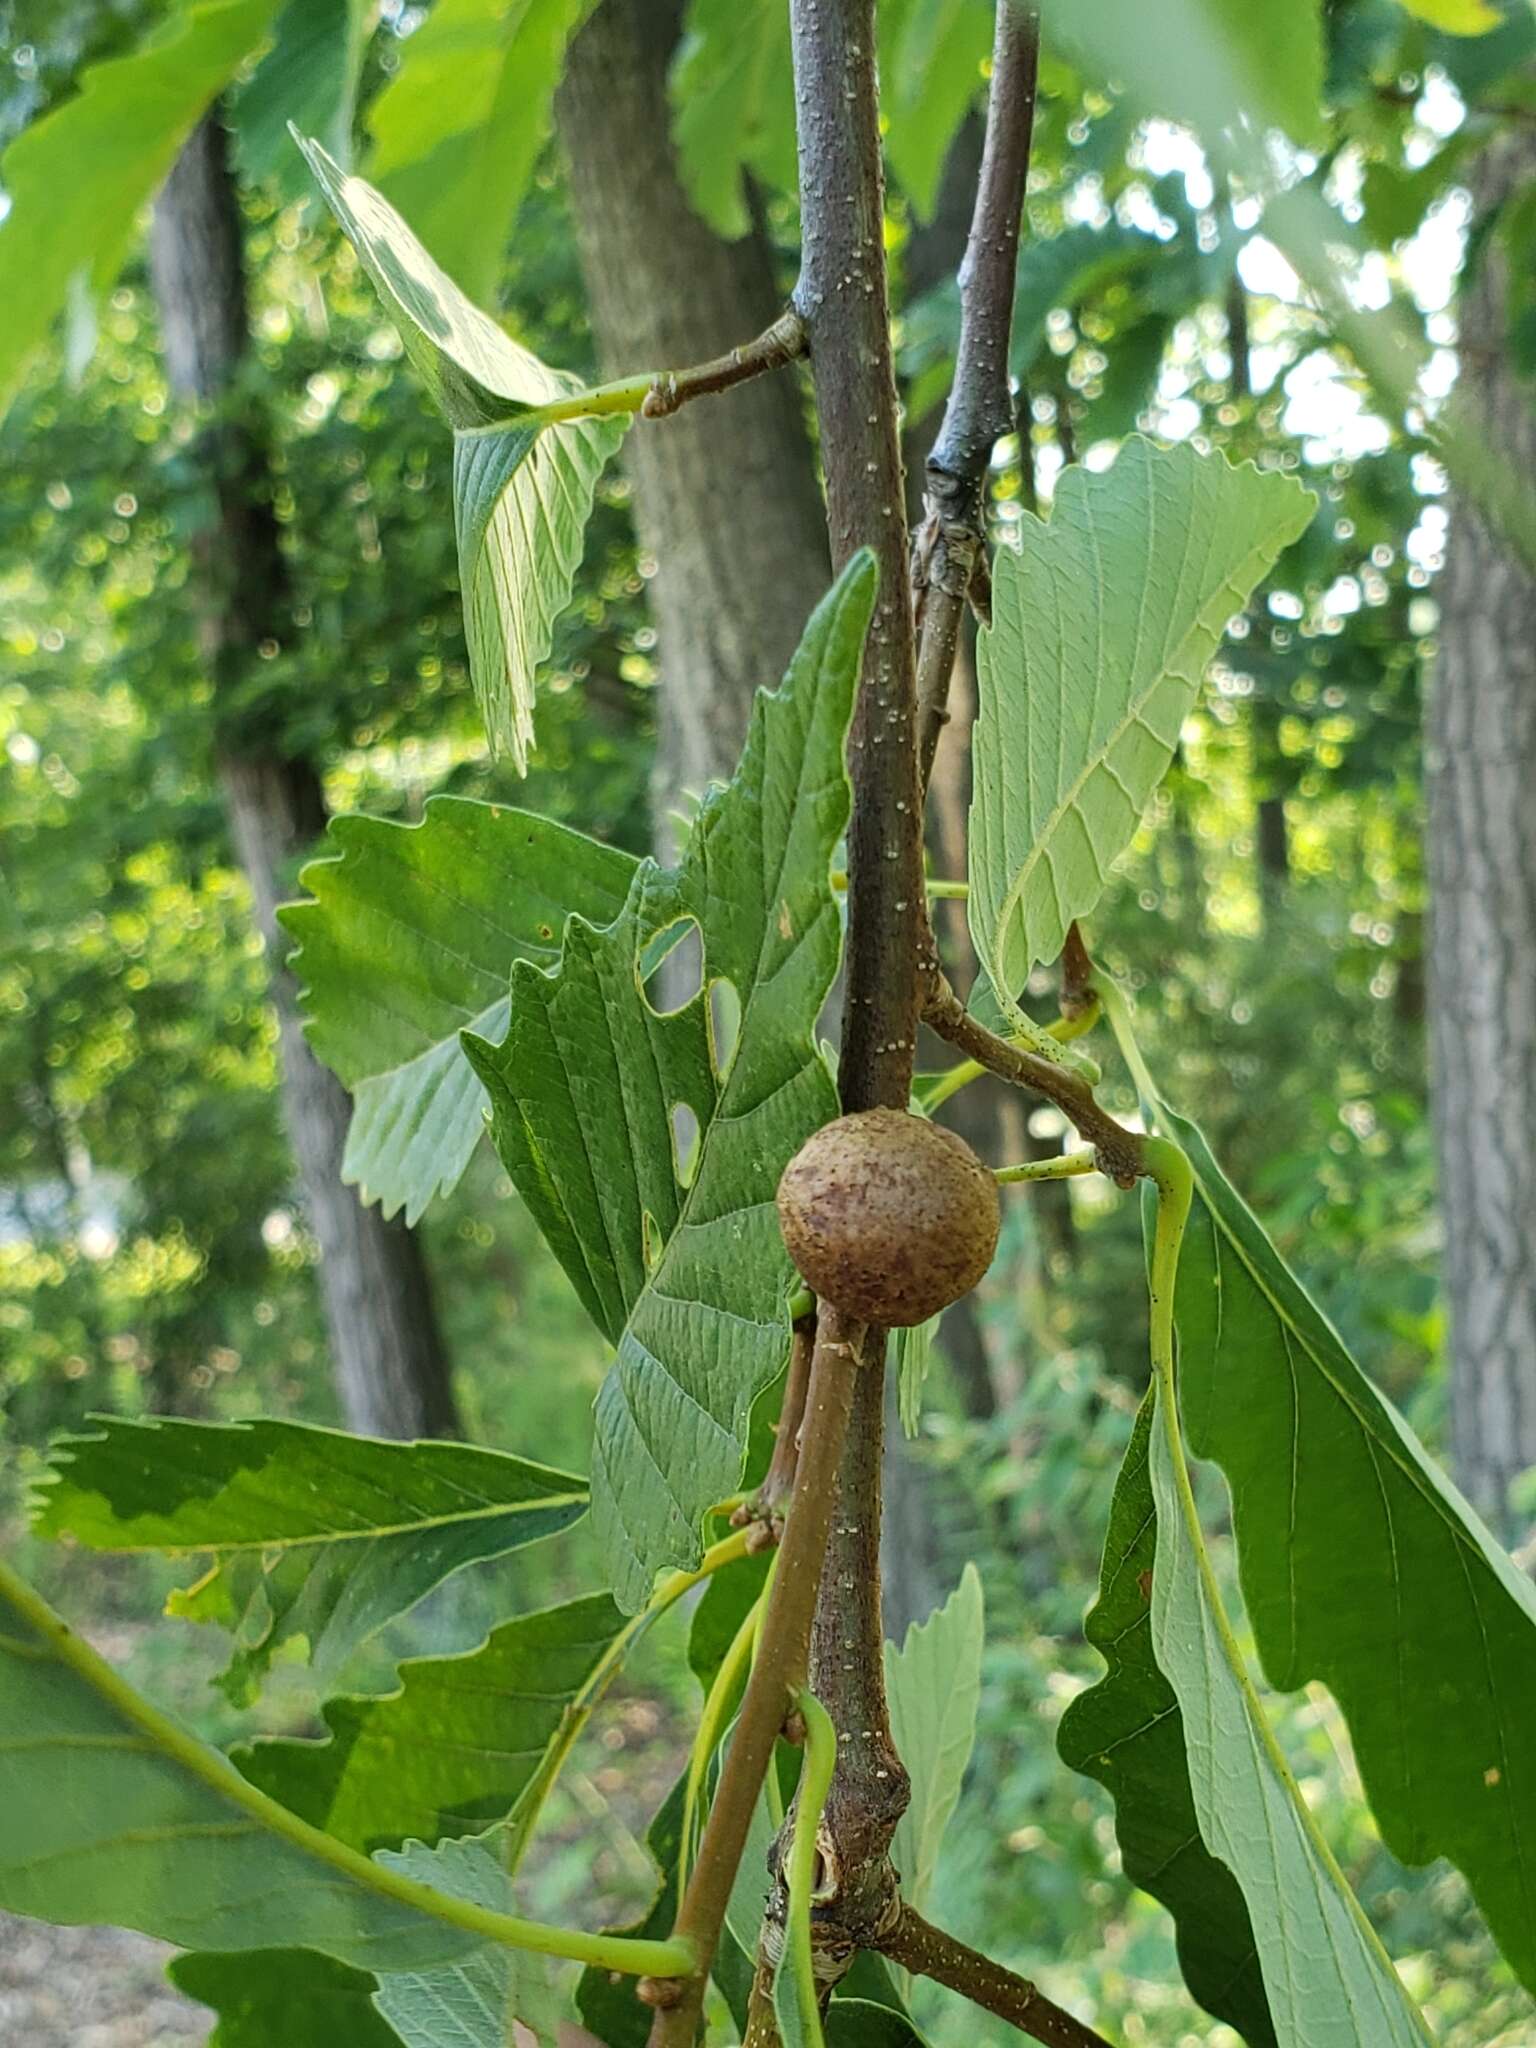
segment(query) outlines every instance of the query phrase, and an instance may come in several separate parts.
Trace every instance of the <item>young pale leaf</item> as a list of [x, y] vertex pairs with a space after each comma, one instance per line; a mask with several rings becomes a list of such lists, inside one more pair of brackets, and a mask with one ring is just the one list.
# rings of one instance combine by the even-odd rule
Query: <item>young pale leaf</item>
[[1250, 2048], [1275, 2048], [1276, 2041], [1247, 1907], [1233, 1873], [1207, 1850], [1201, 1838], [1190, 1781], [1186, 1729], [1178, 1702], [1153, 1653], [1150, 1600], [1158, 1538], [1148, 1460], [1153, 1405], [1150, 1395], [1140, 1414], [1116, 1486], [1104, 1551], [1098, 1599], [1087, 1617], [1085, 1633], [1109, 1666], [1102, 1680], [1072, 1701], [1058, 1728], [1058, 1750], [1067, 1765], [1104, 1785], [1114, 1799], [1116, 1831], [1126, 1876], [1162, 1902], [1174, 1918], [1181, 1971], [1193, 1998], [1240, 2033]]
[[884, 1657], [892, 1730], [898, 1752], [912, 1776], [912, 1798], [893, 1838], [891, 1856], [901, 1877], [903, 1899], [920, 1912], [931, 1893], [942, 1839], [956, 1806], [973, 1744], [980, 1693], [984, 1622], [982, 1582], [973, 1563], [968, 1563], [956, 1590], [924, 1623], [910, 1627], [900, 1648], [887, 1641]]
[[400, 45], [398, 68], [368, 109], [367, 124], [375, 143], [367, 169], [388, 200], [407, 216], [435, 258], [471, 298], [493, 303], [508, 242], [526, 187], [549, 134], [553, 96], [568, 41], [591, 10], [590, 0], [439, 0], [425, 19]]
[[555, 623], [569, 601], [598, 476], [623, 437], [625, 416], [549, 422], [541, 411], [580, 392], [580, 381], [551, 369], [517, 343], [463, 294], [379, 193], [359, 178], [346, 176], [315, 141], [300, 143], [314, 175], [396, 321], [404, 345], [454, 432], [454, 493], [461, 587], [472, 679], [492, 743], [507, 746], [521, 772], [531, 740], [535, 673], [550, 651]]
[[355, 1852], [318, 1834], [247, 1782], [231, 1764], [142, 1699], [4, 1566], [0, 1568], [0, 1908], [43, 1920], [130, 1927], [184, 1947], [221, 1950], [309, 1946], [358, 1969], [427, 1967], [453, 1962], [471, 1951], [484, 1936], [432, 1916], [429, 1893], [382, 1873]]
[[371, 8], [365, 0], [287, 0], [277, 18], [270, 49], [230, 102], [229, 117], [239, 169], [246, 179], [273, 181], [281, 197], [289, 202], [310, 196], [303, 165], [292, 144], [290, 123], [315, 136], [343, 163], [347, 160], [363, 53], [371, 26]]
[[1498, 1943], [1524, 1984], [1536, 1990], [1536, 1714], [1536, 1585], [1514, 1565], [1387, 1401], [1372, 1387], [1217, 1166], [1197, 1126], [1158, 1103], [1155, 1123], [1186, 1150], [1195, 1171], [1196, 1195], [1182, 1253], [1176, 1298], [1182, 1412], [1193, 1452], [1220, 1465], [1231, 1487], [1243, 1595], [1266, 1676], [1285, 1691], [1318, 1680], [1334, 1694], [1347, 1720], [1366, 1794], [1389, 1849], [1409, 1865], [1446, 1857], [1463, 1871]]
[[[464, 1045], [492, 1100], [492, 1141], [617, 1358], [598, 1397], [593, 1502], [617, 1598], [631, 1612], [643, 1604], [658, 1568], [698, 1563], [702, 1515], [739, 1484], [752, 1402], [782, 1369], [788, 1346], [790, 1277], [773, 1202], [781, 1168], [809, 1134], [837, 1114], [836, 1095], [813, 1032], [838, 962], [840, 918], [828, 877], [850, 804], [842, 753], [876, 580], [872, 558], [860, 553], [813, 616], [781, 691], [758, 694], [742, 763], [730, 787], [706, 799], [678, 871], [641, 865], [622, 916], [602, 932], [571, 918], [556, 971], [514, 965], [509, 1033], [499, 1046], [466, 1033]], [[702, 986], [676, 1011], [658, 1014], [643, 988], [643, 957], [654, 936], [692, 927], [702, 936]], [[713, 1039], [712, 998], [714, 983], [728, 982], [740, 1007], [735, 1043], [727, 1050]]]
[[1185, 1751], [1199, 1833], [1207, 1849], [1231, 1869], [1248, 1905], [1278, 2048], [1432, 2048], [1432, 2040], [1317, 1829], [1269, 1728], [1225, 1615], [1201, 1531], [1180, 1436], [1176, 1403], [1159, 1389], [1152, 1419], [1149, 1473], [1157, 1530], [1151, 1609], [1152, 1653], [1171, 1686], [1189, 1736]]
[[[485, 1942], [456, 1962], [417, 1970], [379, 1970], [376, 2007], [405, 2048], [526, 2048], [530, 2039], [541, 2048], [557, 2048], [561, 2022], [572, 2014], [570, 2001], [557, 1984], [550, 1959]], [[496, 1855], [484, 1843], [448, 1842], [431, 1852], [414, 1842], [399, 1853], [384, 1853], [379, 1861], [413, 1880], [495, 1912], [511, 1912], [514, 1904], [510, 1882]]]
[[412, 1838], [430, 1846], [441, 1839], [482, 1832], [511, 1814], [587, 1679], [623, 1624], [621, 1615], [605, 1593], [505, 1622], [477, 1649], [462, 1655], [414, 1659], [399, 1666], [399, 1689], [391, 1695], [337, 1698], [324, 1704], [327, 1741], [267, 1740], [234, 1751], [233, 1760], [248, 1779], [313, 1825], [369, 1854]]
[[911, 1440], [918, 1435], [921, 1427], [923, 1393], [931, 1365], [933, 1343], [939, 1327], [940, 1318], [933, 1317], [921, 1324], [895, 1332], [895, 1343], [898, 1389], [898, 1411], [904, 1434]]
[[0, 181], [9, 203], [0, 225], [0, 413], [8, 406], [30, 359], [80, 283], [92, 294], [110, 285], [127, 251], [140, 210], [163, 181], [191, 129], [269, 28], [278, 0], [196, 0], [179, 9], [133, 53], [85, 69], [79, 92], [23, 130], [4, 153]]
[[188, 1619], [220, 1622], [237, 1636], [231, 1666], [221, 1683], [237, 1704], [249, 1701], [276, 1649], [290, 1637], [306, 1637], [313, 1662], [329, 1670], [366, 1637], [467, 1564], [499, 1556], [570, 1526], [587, 1508], [585, 1481], [502, 1453], [446, 1443], [397, 1445], [305, 1425], [268, 1421], [222, 1425], [173, 1420], [142, 1423], [104, 1416], [89, 1435], [61, 1438], [37, 1505], [37, 1529], [96, 1548], [213, 1556], [210, 1569], [171, 1606]]
[[186, 1996], [212, 2008], [219, 2018], [205, 2048], [340, 2048], [401, 2048], [400, 2038], [379, 2014], [372, 2000], [377, 1979], [308, 1949], [234, 1953], [188, 1953], [173, 1958], [166, 1970], [171, 1982]]
[[310, 1041], [354, 1096], [343, 1174], [390, 1215], [402, 1208], [413, 1224], [434, 1196], [452, 1191], [484, 1129], [485, 1095], [458, 1042], [461, 1029], [498, 1036], [506, 1027], [511, 962], [553, 963], [566, 917], [574, 912], [599, 926], [621, 912], [636, 865], [634, 857], [523, 811], [442, 796], [429, 799], [422, 822], [410, 827], [358, 816], [332, 820], [326, 839], [334, 853], [305, 867], [301, 879], [312, 899], [282, 907], [280, 919], [299, 944], [290, 962], [305, 985], [302, 999]]
[[1024, 513], [1018, 549], [1001, 549], [994, 564], [992, 623], [980, 636], [971, 833], [969, 919], [979, 956], [998, 992], [1016, 992], [1035, 965], [1057, 957], [1069, 924], [1090, 912], [1164, 772], [1227, 621], [1310, 517], [1315, 501], [1290, 478], [1132, 437], [1105, 472], [1071, 466], [1061, 478], [1048, 522]]

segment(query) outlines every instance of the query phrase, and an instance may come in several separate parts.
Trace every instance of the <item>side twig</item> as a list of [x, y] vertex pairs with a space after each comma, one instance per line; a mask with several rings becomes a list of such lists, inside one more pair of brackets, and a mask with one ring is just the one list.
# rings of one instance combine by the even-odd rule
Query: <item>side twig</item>
[[717, 394], [764, 373], [787, 365], [808, 353], [807, 329], [796, 309], [790, 308], [757, 337], [706, 363], [681, 370], [643, 371], [616, 381], [577, 392], [538, 409], [545, 425], [585, 418], [638, 413], [649, 419], [668, 417], [694, 398]]
[[1010, 1082], [1042, 1094], [1069, 1118], [1085, 1141], [1094, 1148], [1099, 1169], [1125, 1189], [1145, 1173], [1142, 1135], [1125, 1128], [1100, 1104], [1085, 1079], [1041, 1056], [997, 1037], [970, 1015], [944, 975], [934, 975], [924, 1006], [924, 1020], [939, 1035], [989, 1071]]
[[1035, 110], [1040, 28], [1039, 8], [1006, 0], [998, 7], [983, 159], [965, 257], [960, 271], [961, 321], [955, 377], [936, 444], [927, 461], [923, 519], [914, 541], [912, 579], [920, 626], [917, 685], [920, 771], [926, 786], [943, 723], [959, 632], [968, 595], [985, 615], [986, 538], [983, 493], [993, 445], [1015, 426], [1008, 365], [1013, 298]]
[[1110, 2048], [1104, 2038], [1045, 1996], [1035, 1985], [930, 1924], [910, 1907], [904, 1907], [896, 1924], [880, 1945], [883, 1953], [899, 1966], [946, 1986], [1049, 2048]]
[[660, 373], [654, 380], [640, 410], [648, 420], [671, 415], [692, 398], [722, 392], [759, 374], [782, 367], [805, 355], [807, 348], [806, 329], [798, 313], [790, 307], [758, 337], [718, 358], [688, 370]]

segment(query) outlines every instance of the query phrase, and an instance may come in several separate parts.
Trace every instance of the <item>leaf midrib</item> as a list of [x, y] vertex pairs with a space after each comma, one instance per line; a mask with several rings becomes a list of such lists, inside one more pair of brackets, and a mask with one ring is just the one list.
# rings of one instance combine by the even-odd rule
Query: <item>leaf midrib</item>
[[[249, 1538], [220, 1542], [209, 1540], [182, 1542], [173, 1541], [109, 1545], [113, 1554], [148, 1554], [166, 1556], [210, 1554], [221, 1556], [254, 1551], [288, 1551], [347, 1543], [380, 1541], [399, 1536], [429, 1533], [437, 1529], [529, 1513], [543, 1509], [586, 1504], [590, 1498], [587, 1490], [548, 1496], [517, 1503], [489, 1503], [478, 1508], [422, 1518], [399, 1524], [300, 1536]], [[112, 1510], [108, 1497], [98, 1492], [93, 1496]]]

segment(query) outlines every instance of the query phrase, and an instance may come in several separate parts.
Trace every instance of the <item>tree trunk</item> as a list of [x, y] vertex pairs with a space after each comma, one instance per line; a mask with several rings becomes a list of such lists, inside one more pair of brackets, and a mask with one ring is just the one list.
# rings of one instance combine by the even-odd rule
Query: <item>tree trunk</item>
[[[681, 795], [734, 772], [755, 686], [776, 683], [830, 577], [823, 513], [798, 379], [779, 371], [657, 422], [637, 421], [625, 445], [640, 543], [657, 567], [649, 587], [662, 677], [653, 796], [659, 854], [671, 857], [669, 813]], [[696, 216], [682, 189], [671, 144], [667, 76], [682, 17], [679, 0], [606, 0], [573, 42], [556, 104], [559, 133], [569, 165], [579, 250], [604, 375], [678, 367], [709, 358], [762, 331], [783, 309], [769, 246], [760, 229], [728, 244]]]
[[[224, 711], [216, 744], [218, 769], [233, 848], [251, 888], [256, 920], [272, 964], [272, 994], [279, 1020], [285, 1118], [321, 1259], [320, 1278], [339, 1403], [348, 1427], [361, 1432], [401, 1438], [458, 1431], [449, 1375], [419, 1242], [405, 1226], [364, 1205], [340, 1177], [350, 1103], [341, 1084], [314, 1056], [304, 1038], [275, 909], [289, 888], [298, 859], [324, 829], [324, 800], [316, 772]], [[225, 131], [214, 113], [193, 132], [156, 203], [149, 250], [170, 382], [178, 397], [219, 410], [197, 444], [213, 507], [192, 542], [200, 645], [215, 684], [216, 704], [225, 704], [263, 645], [280, 641], [286, 628], [286, 574], [270, 500], [264, 440], [237, 397], [238, 373], [249, 342], [241, 226]]]
[[[1476, 1504], [1497, 1521], [1506, 1517], [1508, 1482], [1536, 1462], [1536, 1172], [1536, 816], [1536, 577], [1468, 499], [1456, 500], [1439, 593], [1441, 652], [1429, 705], [1426, 750], [1431, 927], [1429, 961], [1433, 1107], [1439, 1154], [1455, 1461], [1462, 1483]], [[1517, 474], [1536, 473], [1536, 408], [1507, 359], [1508, 274], [1504, 246], [1490, 235], [1461, 303], [1460, 401]], [[1482, 215], [1536, 179], [1536, 139], [1525, 131], [1500, 140], [1480, 160], [1473, 183]]]

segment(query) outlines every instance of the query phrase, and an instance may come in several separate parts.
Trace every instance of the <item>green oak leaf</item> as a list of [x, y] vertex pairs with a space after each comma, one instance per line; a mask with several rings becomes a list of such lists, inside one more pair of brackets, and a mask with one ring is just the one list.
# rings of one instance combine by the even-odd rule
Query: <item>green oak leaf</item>
[[669, 86], [673, 109], [672, 129], [680, 178], [697, 212], [718, 233], [731, 240], [746, 234], [751, 224], [743, 177], [750, 173], [771, 190], [793, 191], [797, 180], [792, 66], [787, 10], [775, 0], [690, 0]]
[[22, 130], [0, 159], [0, 183], [10, 203], [0, 223], [0, 413], [8, 406], [30, 360], [82, 281], [92, 295], [108, 288], [127, 254], [140, 210], [164, 180], [190, 131], [269, 29], [278, 0], [198, 0], [179, 8], [132, 53], [85, 69], [79, 92]]
[[167, 1977], [186, 1996], [211, 2008], [219, 2017], [205, 2048], [317, 2048], [400, 2048], [400, 2038], [378, 2013], [373, 1998], [377, 1978], [307, 1949], [182, 1953], [167, 1965]]
[[460, 1569], [570, 1527], [588, 1505], [584, 1480], [495, 1451], [445, 1443], [397, 1444], [272, 1420], [222, 1425], [176, 1420], [138, 1422], [102, 1416], [88, 1433], [59, 1439], [35, 1506], [38, 1532], [104, 1550], [212, 1556], [208, 1570], [170, 1605], [187, 1619], [218, 1622], [236, 1634], [232, 1663], [221, 1684], [238, 1705], [248, 1702], [279, 1645], [304, 1636], [316, 1666], [332, 1670], [360, 1642]]
[[920, 1912], [931, 1894], [942, 1839], [955, 1810], [972, 1748], [980, 1697], [984, 1622], [983, 1585], [974, 1563], [967, 1563], [957, 1589], [923, 1623], [910, 1626], [900, 1648], [888, 1641], [883, 1655], [894, 1745], [912, 1777], [912, 1798], [896, 1830], [891, 1851], [906, 1902]]
[[1432, 2048], [1432, 2039], [1314, 1823], [1267, 1722], [1228, 1622], [1201, 1531], [1180, 1435], [1176, 1404], [1160, 1387], [1155, 1396], [1148, 1467], [1149, 1489], [1137, 1511], [1155, 1510], [1157, 1534], [1151, 1605], [1152, 1652], [1175, 1695], [1187, 1735], [1185, 1751], [1199, 1834], [1207, 1850], [1231, 1870], [1247, 1902], [1278, 2048]]
[[317, 142], [300, 141], [314, 176], [376, 285], [428, 390], [454, 431], [454, 499], [461, 586], [472, 680], [493, 746], [507, 745], [520, 772], [527, 766], [536, 670], [549, 654], [555, 623], [569, 601], [598, 477], [622, 438], [628, 420], [622, 416], [549, 422], [545, 410], [581, 393], [580, 381], [544, 365], [461, 292], [390, 205], [366, 181], [344, 174]]
[[430, 1967], [455, 1962], [478, 1946], [484, 1935], [434, 1916], [434, 1894], [391, 1878], [354, 1851], [317, 1833], [247, 1782], [232, 1764], [138, 1695], [8, 1569], [0, 1566], [0, 1909], [66, 1924], [109, 1924], [135, 1929], [186, 1948], [229, 1950], [311, 1947], [357, 1969]]
[[1196, 1816], [1184, 1719], [1175, 1693], [1158, 1665], [1152, 1642], [1151, 1592], [1158, 1537], [1148, 1462], [1152, 1416], [1150, 1395], [1138, 1417], [1116, 1486], [1105, 1543], [1098, 1598], [1085, 1623], [1086, 1637], [1106, 1660], [1106, 1675], [1071, 1703], [1058, 1728], [1058, 1750], [1067, 1765], [1104, 1785], [1114, 1799], [1116, 1831], [1126, 1876], [1161, 1902], [1174, 1918], [1181, 1972], [1194, 1999], [1236, 2029], [1251, 2048], [1276, 2048], [1248, 1907], [1233, 1873], [1204, 1846]]
[[600, 926], [622, 911], [636, 865], [635, 858], [528, 812], [442, 795], [429, 800], [420, 824], [405, 826], [366, 817], [338, 817], [327, 828], [327, 856], [311, 862], [300, 876], [311, 897], [278, 912], [297, 945], [290, 963], [303, 984], [302, 1004], [310, 1043], [353, 1094], [343, 1176], [391, 1215], [402, 1209], [413, 1224], [435, 1195], [452, 1191], [485, 1127], [486, 1097], [458, 1042], [464, 1027], [487, 1037], [505, 1030], [512, 961], [554, 962], [566, 917], [573, 912]]
[[412, 1838], [430, 1846], [442, 1839], [480, 1833], [508, 1817], [528, 1787], [594, 1669], [619, 1632], [624, 1620], [607, 1594], [598, 1594], [508, 1621], [467, 1654], [410, 1659], [398, 1668], [398, 1689], [388, 1695], [334, 1698], [321, 1709], [329, 1734], [325, 1741], [262, 1740], [233, 1751], [233, 1760], [248, 1779], [313, 1825], [369, 1854]]
[[[850, 808], [843, 749], [876, 582], [872, 557], [860, 553], [813, 615], [781, 691], [757, 695], [742, 763], [731, 785], [707, 797], [677, 871], [642, 863], [622, 916], [602, 931], [573, 916], [556, 970], [514, 965], [509, 1031], [500, 1045], [466, 1034], [464, 1044], [491, 1100], [493, 1143], [616, 1357], [597, 1400], [593, 1504], [617, 1599], [630, 1612], [643, 1605], [658, 1568], [699, 1562], [701, 1517], [739, 1484], [753, 1399], [781, 1372], [789, 1344], [791, 1276], [773, 1201], [781, 1169], [809, 1133], [837, 1114], [836, 1093], [813, 1034], [840, 956], [840, 928], [829, 868]], [[657, 934], [692, 928], [702, 936], [702, 986], [670, 1014], [653, 1009], [643, 984], [645, 951]], [[739, 1004], [739, 1026], [729, 1049], [716, 1042], [712, 999], [714, 983], [728, 982]]]
[[981, 960], [997, 992], [1017, 992], [1034, 966], [1058, 956], [1069, 924], [1090, 912], [1165, 770], [1227, 622], [1310, 517], [1315, 501], [1291, 479], [1180, 446], [1166, 450], [1133, 436], [1103, 472], [1072, 465], [1062, 475], [1048, 521], [1023, 513], [1018, 548], [1000, 548], [993, 566], [992, 618], [978, 644], [979, 712], [974, 734], [974, 790], [970, 814], [970, 926]]
[[1388, 1401], [1371, 1385], [1220, 1170], [1197, 1126], [1159, 1102], [1148, 1104], [1158, 1128], [1181, 1144], [1194, 1168], [1196, 1192], [1180, 1264], [1176, 1296], [1181, 1408], [1192, 1452], [1221, 1466], [1231, 1489], [1243, 1597], [1265, 1675], [1280, 1690], [1321, 1682], [1335, 1696], [1347, 1721], [1365, 1792], [1388, 1848], [1410, 1866], [1445, 1857], [1463, 1871], [1501, 1949], [1524, 1985], [1536, 1991], [1536, 1715], [1536, 1587], [1503, 1550]]
[[366, 168], [387, 199], [412, 221], [417, 233], [443, 268], [472, 299], [493, 302], [516, 216], [550, 129], [553, 97], [568, 42], [592, 9], [590, 0], [439, 0], [425, 19], [401, 45], [399, 66], [367, 111], [367, 125], [375, 144]]

